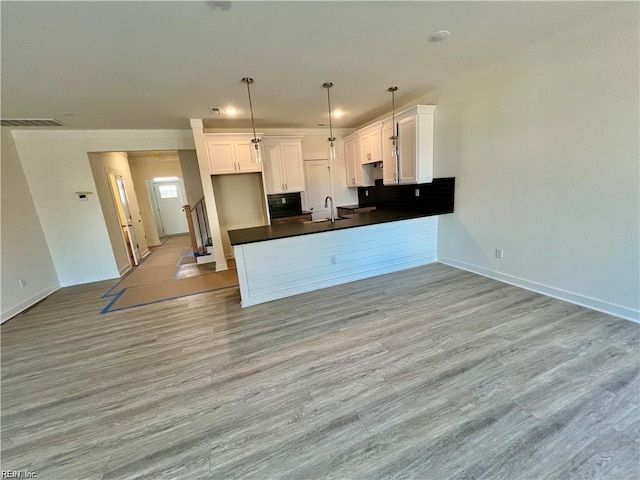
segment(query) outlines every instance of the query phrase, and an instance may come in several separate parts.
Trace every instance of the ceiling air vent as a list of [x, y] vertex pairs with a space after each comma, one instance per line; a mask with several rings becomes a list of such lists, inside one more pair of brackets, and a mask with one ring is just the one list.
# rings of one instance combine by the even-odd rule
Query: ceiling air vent
[[15, 127], [64, 127], [64, 124], [57, 120], [53, 119], [39, 119], [20, 118], [16, 119], [0, 119], [0, 126]]

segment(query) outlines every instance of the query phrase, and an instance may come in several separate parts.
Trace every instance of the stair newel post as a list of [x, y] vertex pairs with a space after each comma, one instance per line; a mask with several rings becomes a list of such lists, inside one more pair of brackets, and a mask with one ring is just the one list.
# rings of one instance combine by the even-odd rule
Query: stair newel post
[[198, 248], [194, 228], [191, 206], [189, 205], [183, 205], [183, 209], [185, 213], [188, 225], [189, 233], [193, 251], [194, 253], [198, 252]]

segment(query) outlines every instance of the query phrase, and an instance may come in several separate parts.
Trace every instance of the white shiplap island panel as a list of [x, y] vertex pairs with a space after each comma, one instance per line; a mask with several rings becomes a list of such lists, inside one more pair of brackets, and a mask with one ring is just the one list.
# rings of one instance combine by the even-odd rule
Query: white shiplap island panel
[[436, 262], [437, 256], [437, 238], [438, 216], [430, 216], [392, 222], [237, 245], [234, 248], [243, 307], [254, 305], [302, 293]]

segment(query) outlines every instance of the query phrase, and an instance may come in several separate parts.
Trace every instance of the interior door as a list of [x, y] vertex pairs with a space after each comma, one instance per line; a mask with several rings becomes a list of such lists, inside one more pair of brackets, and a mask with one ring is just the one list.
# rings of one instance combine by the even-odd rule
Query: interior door
[[313, 160], [304, 162], [307, 185], [307, 193], [308, 205], [312, 213], [313, 220], [327, 219], [330, 215], [330, 209], [324, 207], [324, 202], [326, 197], [331, 195], [331, 187], [330, 168], [328, 160]]
[[112, 175], [116, 187], [115, 198], [117, 205], [120, 210], [124, 239], [127, 244], [128, 250], [134, 265], [138, 265], [140, 260], [139, 252], [134, 232], [131, 212], [123, 178], [119, 175]]
[[185, 214], [183, 210], [185, 203], [181, 190], [181, 186], [179, 182], [163, 182], [161, 183], [154, 183], [154, 190], [162, 229], [165, 235], [170, 235], [184, 233], [188, 232], [188, 226]]

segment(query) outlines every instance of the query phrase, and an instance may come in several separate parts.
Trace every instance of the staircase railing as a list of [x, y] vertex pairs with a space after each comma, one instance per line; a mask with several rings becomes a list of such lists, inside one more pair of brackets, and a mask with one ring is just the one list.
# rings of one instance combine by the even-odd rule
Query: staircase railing
[[184, 205], [183, 209], [186, 215], [192, 247], [193, 251], [195, 255], [202, 255], [207, 253], [207, 246], [211, 246], [211, 238], [205, 202], [203, 196], [194, 206]]

